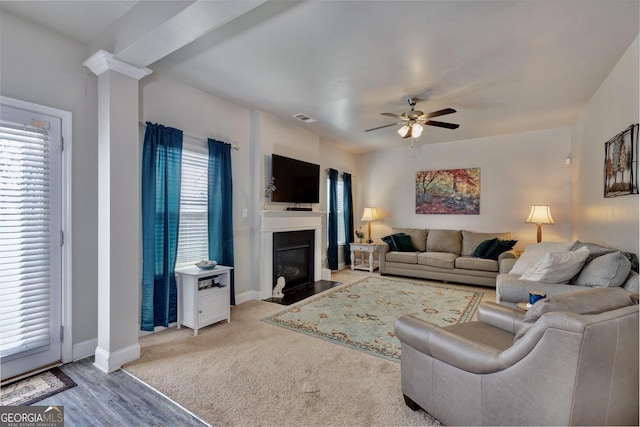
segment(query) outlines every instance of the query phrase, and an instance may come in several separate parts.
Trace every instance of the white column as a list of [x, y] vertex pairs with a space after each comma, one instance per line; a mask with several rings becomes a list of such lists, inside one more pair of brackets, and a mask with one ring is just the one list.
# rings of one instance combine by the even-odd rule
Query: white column
[[99, 159], [98, 216], [98, 343], [95, 353], [95, 366], [105, 372], [113, 372], [126, 363], [140, 357], [138, 338], [141, 258], [140, 251], [140, 161], [138, 111], [138, 81], [152, 70], [137, 68], [116, 59], [107, 51], [99, 51], [82, 63], [98, 76], [98, 153]]

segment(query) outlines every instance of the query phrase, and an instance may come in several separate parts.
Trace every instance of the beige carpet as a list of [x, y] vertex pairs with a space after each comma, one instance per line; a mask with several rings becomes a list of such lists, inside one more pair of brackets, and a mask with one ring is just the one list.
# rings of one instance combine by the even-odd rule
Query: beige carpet
[[[200, 330], [196, 338], [190, 328], [170, 329], [140, 338], [142, 355], [140, 359], [125, 366], [125, 370], [158, 390], [214, 426], [238, 425], [290, 426], [350, 425], [437, 425], [437, 421], [423, 411], [412, 412], [404, 403], [400, 387], [400, 365], [374, 356], [263, 322], [259, 320], [282, 310], [280, 305], [259, 301], [249, 301], [231, 309], [231, 324], [223, 322]], [[347, 283], [360, 279], [363, 275], [347, 272], [332, 278]]]

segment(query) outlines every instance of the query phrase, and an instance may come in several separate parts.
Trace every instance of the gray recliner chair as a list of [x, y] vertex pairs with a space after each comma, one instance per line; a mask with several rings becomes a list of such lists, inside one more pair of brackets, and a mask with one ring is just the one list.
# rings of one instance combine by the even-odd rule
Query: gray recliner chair
[[621, 288], [597, 288], [560, 295], [539, 301], [527, 312], [489, 302], [482, 303], [478, 309], [478, 321], [439, 327], [408, 315], [401, 316], [395, 323], [395, 331], [402, 344], [401, 367], [402, 389], [407, 405], [414, 410], [422, 408], [445, 425], [639, 425], [639, 374], [638, 363], [639, 327], [638, 294], [630, 294]]

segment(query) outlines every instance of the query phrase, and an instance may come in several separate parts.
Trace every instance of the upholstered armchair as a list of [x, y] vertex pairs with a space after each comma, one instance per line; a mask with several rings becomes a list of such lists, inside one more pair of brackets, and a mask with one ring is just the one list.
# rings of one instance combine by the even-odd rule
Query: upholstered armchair
[[636, 295], [619, 288], [599, 288], [560, 295], [539, 301], [528, 312], [488, 302], [479, 305], [477, 321], [440, 327], [405, 314], [396, 321], [395, 331], [402, 344], [401, 369], [402, 389], [407, 405], [414, 410], [422, 408], [446, 425], [639, 425], [639, 383], [638, 376], [639, 314]]

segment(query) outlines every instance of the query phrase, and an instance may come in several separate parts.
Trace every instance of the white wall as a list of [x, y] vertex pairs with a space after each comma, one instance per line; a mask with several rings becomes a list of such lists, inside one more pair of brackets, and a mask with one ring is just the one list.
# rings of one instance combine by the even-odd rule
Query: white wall
[[[185, 133], [206, 138], [212, 138], [239, 146], [239, 151], [231, 150], [234, 198], [233, 212], [234, 230], [235, 290], [237, 297], [250, 291], [254, 283], [251, 278], [251, 259], [247, 256], [251, 251], [252, 216], [255, 210], [252, 189], [252, 176], [256, 173], [250, 166], [250, 111], [186, 85], [171, 78], [154, 73], [140, 81], [140, 120], [144, 122], [148, 121], [180, 129]], [[184, 136], [184, 144], [197, 144], [206, 148], [206, 141]], [[246, 209], [247, 217], [243, 215]]]
[[[510, 231], [513, 238], [518, 240], [517, 249], [536, 241], [536, 225], [524, 223], [532, 204], [549, 204], [556, 225], [543, 226], [543, 241], [561, 241], [571, 239], [570, 168], [565, 165], [565, 160], [570, 152], [570, 128], [561, 128], [534, 132], [437, 144], [425, 144], [413, 149], [409, 147], [368, 153], [361, 160], [361, 180], [364, 184], [364, 190], [361, 196], [364, 205], [377, 207], [382, 217], [381, 221], [372, 225], [372, 234], [378, 239], [390, 232], [390, 227], [406, 227], [448, 229], [463, 229], [485, 232], [497, 232]], [[479, 215], [420, 215], [415, 213], [415, 174], [419, 171], [443, 169], [471, 168], [480, 167], [480, 184], [481, 190]]]
[[0, 43], [2, 58], [0, 65], [0, 88], [2, 95], [72, 112], [72, 216], [72, 277], [73, 345], [88, 342], [88, 352], [94, 352], [97, 333], [98, 289], [98, 245], [98, 202], [97, 195], [98, 147], [97, 79], [80, 64], [88, 57], [86, 46], [71, 39], [25, 21], [3, 11], [0, 15]]
[[574, 238], [606, 245], [635, 253], [639, 253], [639, 220], [638, 195], [630, 195], [613, 198], [603, 198], [604, 162], [604, 145], [606, 141], [632, 124], [639, 122], [639, 60], [639, 41], [637, 37], [587, 105], [574, 128], [573, 137], [574, 142], [573, 207]]

